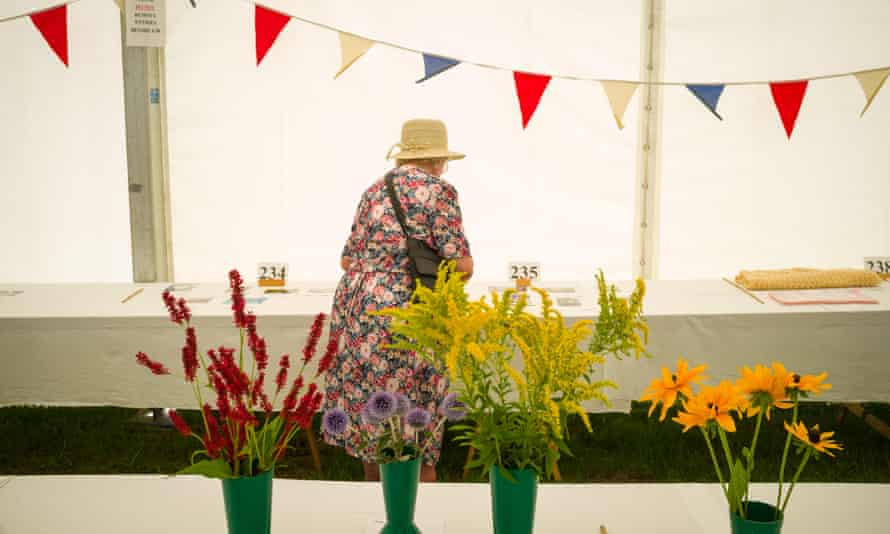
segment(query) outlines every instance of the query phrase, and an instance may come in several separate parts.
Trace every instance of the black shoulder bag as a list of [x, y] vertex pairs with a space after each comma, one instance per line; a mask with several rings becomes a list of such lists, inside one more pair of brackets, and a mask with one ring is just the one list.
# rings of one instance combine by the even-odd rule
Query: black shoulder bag
[[399, 223], [406, 236], [410, 270], [411, 276], [428, 288], [432, 289], [435, 285], [440, 264], [443, 260], [436, 251], [425, 242], [411, 237], [402, 206], [395, 192], [393, 182], [393, 174], [386, 174], [385, 181], [387, 191]]

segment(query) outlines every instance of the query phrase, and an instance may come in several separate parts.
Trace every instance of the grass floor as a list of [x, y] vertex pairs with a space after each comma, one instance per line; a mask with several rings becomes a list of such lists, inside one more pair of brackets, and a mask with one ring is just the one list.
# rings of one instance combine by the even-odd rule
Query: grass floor
[[[110, 407], [65, 408], [10, 407], [0, 409], [0, 474], [15, 475], [38, 474], [111, 474], [172, 473], [187, 465], [195, 441], [185, 439], [174, 431], [134, 422], [136, 410]], [[646, 417], [646, 406], [635, 404], [630, 414], [597, 414], [590, 416], [595, 432], [588, 434], [578, 425], [572, 425], [570, 445], [575, 457], [564, 457], [559, 463], [565, 482], [711, 482], [716, 480], [708, 453], [701, 434], [693, 431], [683, 434], [678, 424], [668, 422], [661, 424]], [[890, 441], [880, 435], [855, 416], [848, 415], [840, 426], [837, 421], [839, 407], [820, 403], [809, 403], [801, 406], [801, 418], [808, 424], [819, 423], [823, 430], [836, 430], [836, 437], [846, 447], [835, 459], [825, 458], [810, 463], [802, 476], [802, 481], [890, 483]], [[314, 472], [308, 447], [302, 435], [298, 435], [293, 448], [276, 471], [277, 477], [337, 480], [361, 480], [361, 465], [338, 449], [321, 444], [322, 473]], [[780, 424], [776, 421], [761, 430], [754, 481], [776, 480], [784, 437]], [[451, 481], [461, 480], [466, 450], [451, 443], [448, 433], [439, 466], [440, 480]], [[867, 411], [890, 422], [890, 404], [866, 405]], [[733, 442], [735, 452], [741, 448], [739, 438], [749, 443], [752, 429], [742, 426]], [[199, 426], [197, 412], [185, 412], [186, 419]]]

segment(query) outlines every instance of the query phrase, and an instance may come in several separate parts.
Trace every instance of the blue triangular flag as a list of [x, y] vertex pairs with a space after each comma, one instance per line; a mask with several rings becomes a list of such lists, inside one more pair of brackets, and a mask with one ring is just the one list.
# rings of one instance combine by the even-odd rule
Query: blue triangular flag
[[687, 84], [686, 86], [693, 95], [707, 107], [718, 119], [722, 120], [722, 117], [717, 113], [716, 108], [725, 86], [722, 84], [715, 85], [693, 84]]
[[423, 56], [425, 71], [425, 76], [415, 83], [421, 83], [460, 63], [459, 61], [424, 53]]

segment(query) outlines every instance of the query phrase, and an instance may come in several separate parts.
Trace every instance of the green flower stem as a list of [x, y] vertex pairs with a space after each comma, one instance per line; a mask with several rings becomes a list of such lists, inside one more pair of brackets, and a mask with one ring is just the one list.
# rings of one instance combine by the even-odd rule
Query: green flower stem
[[442, 428], [447, 418], [442, 417], [440, 421], [434, 429], [430, 437], [420, 450], [419, 457], [423, 457], [426, 450], [432, 441], [433, 436]]
[[813, 452], [813, 448], [808, 446], [804, 457], [793, 478], [787, 494], [780, 510], [783, 514], [787, 505], [796, 483], [799, 477]]
[[747, 513], [747, 506], [749, 498], [749, 493], [751, 476], [754, 466], [754, 457], [762, 421], [764, 410], [763, 407], [758, 413], [758, 414], [755, 426], [755, 430], [750, 449], [750, 457], [747, 461], [748, 484], [746, 485], [745, 500], [745, 507]]
[[[790, 432], [786, 432], [787, 434], [781, 462], [780, 466], [778, 486], [778, 491], [776, 503], [776, 508], [778, 511], [781, 500], [784, 476], [785, 469], [792, 436]], [[799, 399], [796, 393], [793, 397], [794, 402], [791, 426], [793, 426], [797, 423]]]
[[708, 436], [704, 428], [705, 427], [700, 427], [701, 431], [709, 450], [717, 476], [724, 494], [728, 500], [728, 493], [725, 482], [723, 478], [722, 473], [719, 467], [719, 463], [716, 456], [711, 440]]
[[240, 343], [239, 348], [239, 368], [243, 370], [243, 364], [244, 342], [244, 328], [239, 328]]
[[733, 463], [733, 458], [725, 432], [722, 427], [719, 426], [716, 422], [717, 426], [718, 432], [720, 439], [724, 452], [730, 473], [732, 471]]
[[[727, 461], [730, 475], [732, 474], [733, 464], [733, 458], [730, 449], [726, 434], [722, 427], [716, 422], [718, 431]], [[741, 503], [737, 503], [740, 516], [744, 519], [745, 517], [745, 510], [741, 507]], [[733, 503], [730, 503], [731, 508]]]

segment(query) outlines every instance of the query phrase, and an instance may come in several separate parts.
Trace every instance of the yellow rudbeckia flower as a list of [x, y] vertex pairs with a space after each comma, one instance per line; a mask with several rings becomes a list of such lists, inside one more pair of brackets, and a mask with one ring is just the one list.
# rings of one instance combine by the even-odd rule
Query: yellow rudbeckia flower
[[738, 392], [730, 381], [722, 381], [717, 387], [703, 387], [699, 394], [695, 395], [683, 402], [683, 410], [672, 420], [684, 426], [683, 433], [695, 426], [704, 427], [708, 425], [710, 421], [714, 421], [728, 432], [734, 432], [736, 428], [731, 412], [738, 412], [743, 401]]
[[740, 392], [748, 396], [747, 411], [748, 416], [754, 416], [763, 408], [765, 408], [765, 415], [769, 420], [771, 407], [785, 409], [790, 408], [793, 404], [787, 400], [786, 388], [787, 380], [787, 373], [781, 365], [774, 364], [775, 372], [769, 368], [758, 364], [753, 371], [746, 366], [741, 370], [742, 376], [737, 382], [737, 386]]
[[706, 378], [700, 374], [707, 368], [703, 365], [689, 369], [688, 361], [678, 358], [677, 365], [677, 370], [673, 372], [666, 368], [662, 368], [662, 377], [653, 380], [644, 392], [641, 401], [652, 401], [648, 414], [650, 418], [659, 403], [662, 405], [659, 421], [665, 420], [668, 410], [676, 403], [679, 393], [689, 399], [693, 395], [691, 385]]
[[808, 446], [820, 453], [823, 453], [833, 457], [834, 456], [828, 449], [843, 450], [842, 445], [830, 439], [834, 434], [834, 432], [820, 432], [818, 424], [808, 429], [803, 422], [799, 422], [792, 426], [786, 422], [784, 426], [787, 432]]
[[832, 388], [832, 384], [823, 384], [824, 380], [827, 379], [828, 373], [824, 372], [819, 375], [808, 375], [790, 374], [787, 386], [788, 390], [794, 390], [811, 394], [818, 394], [824, 391]]

